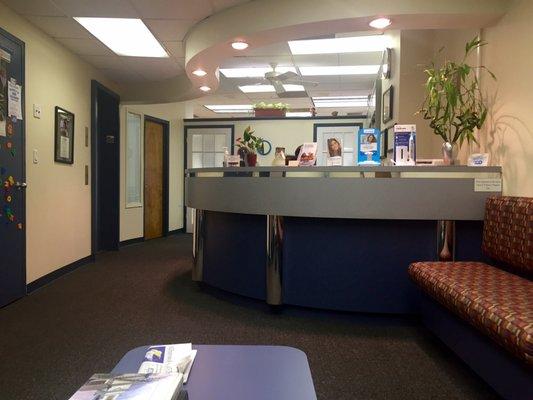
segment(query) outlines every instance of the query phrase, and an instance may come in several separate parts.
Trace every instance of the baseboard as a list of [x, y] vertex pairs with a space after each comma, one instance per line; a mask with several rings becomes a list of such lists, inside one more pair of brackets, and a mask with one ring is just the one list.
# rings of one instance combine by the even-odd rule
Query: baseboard
[[121, 241], [119, 245], [121, 247], [133, 244], [138, 243], [144, 242], [144, 237], [140, 237], [136, 238], [130, 239], [123, 241]]
[[173, 235], [180, 234], [185, 232], [185, 229], [183, 228], [179, 228], [181, 229], [176, 229], [168, 232], [169, 237], [171, 235]]
[[62, 276], [71, 272], [82, 266], [95, 261], [94, 255], [90, 255], [67, 265], [56, 270], [43, 276], [32, 282], [26, 285], [26, 290], [27, 294], [31, 293], [40, 288], [48, 284]]

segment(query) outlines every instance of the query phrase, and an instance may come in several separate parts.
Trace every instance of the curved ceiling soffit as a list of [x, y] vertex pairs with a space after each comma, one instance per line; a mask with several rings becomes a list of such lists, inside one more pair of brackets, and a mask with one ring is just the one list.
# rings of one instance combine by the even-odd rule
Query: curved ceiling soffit
[[[484, 0], [481, 8], [479, 0], [448, 0], [444, 2], [432, 2], [425, 0], [412, 0], [408, 2], [384, 0], [267, 0], [257, 0], [234, 7], [212, 16], [194, 26], [189, 32], [185, 40], [186, 58], [186, 74], [161, 82], [138, 85], [125, 91], [124, 96], [125, 101], [158, 103], [190, 100], [206, 95], [198, 88], [205, 85], [211, 88], [211, 93], [217, 90], [219, 83], [218, 68], [225, 59], [238, 55], [245, 56], [247, 51], [236, 51], [231, 46], [231, 42], [238, 40], [246, 41], [250, 45], [249, 49], [257, 48], [281, 42], [344, 32], [370, 30], [368, 23], [378, 16], [387, 16], [393, 20], [392, 29], [445, 29], [480, 28], [492, 25], [505, 14], [509, 6], [509, 2], [505, 0]], [[209, 73], [203, 77], [197, 77], [191, 73], [199, 67]]]

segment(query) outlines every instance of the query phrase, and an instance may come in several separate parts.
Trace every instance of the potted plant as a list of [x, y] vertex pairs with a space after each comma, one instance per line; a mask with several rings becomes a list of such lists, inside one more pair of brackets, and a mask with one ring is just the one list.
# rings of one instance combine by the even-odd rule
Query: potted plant
[[269, 103], [262, 102], [254, 104], [254, 109], [255, 117], [286, 117], [286, 112], [288, 108], [288, 104], [282, 103]]
[[246, 160], [248, 166], [252, 167], [256, 166], [257, 162], [257, 150], [264, 145], [264, 139], [254, 135], [255, 131], [249, 126], [244, 130], [242, 138], [237, 138], [236, 141], [237, 142], [235, 146], [237, 147], [246, 154]]
[[470, 66], [466, 61], [470, 54], [486, 44], [476, 37], [465, 45], [465, 53], [461, 62], [455, 62], [446, 60], [440, 68], [436, 67], [434, 62], [425, 71], [428, 77], [425, 85], [426, 97], [422, 106], [418, 112], [422, 115], [424, 119], [430, 121], [430, 126], [437, 135], [441, 136], [444, 141], [442, 148], [444, 163], [449, 165], [454, 163], [454, 157], [457, 147], [461, 147], [464, 141], [477, 143], [474, 133], [474, 129], [480, 129], [484, 123], [487, 115], [487, 107], [484, 102], [477, 75], [477, 69], [485, 69], [493, 79], [496, 79], [493, 73], [483, 66], [475, 67]]

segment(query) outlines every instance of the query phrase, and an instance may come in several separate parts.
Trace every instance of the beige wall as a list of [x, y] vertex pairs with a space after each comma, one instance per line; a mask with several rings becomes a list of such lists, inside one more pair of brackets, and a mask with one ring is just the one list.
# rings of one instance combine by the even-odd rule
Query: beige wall
[[531, 40], [533, 36], [533, 2], [529, 0], [517, 0], [510, 11], [496, 26], [486, 29], [483, 36], [489, 44], [483, 48], [482, 61], [497, 77], [497, 82], [492, 81], [485, 73], [482, 77], [482, 85], [487, 94], [491, 107], [486, 126], [480, 134], [481, 149], [491, 154], [491, 164], [503, 166], [504, 184], [504, 193], [510, 195], [533, 196], [533, 81], [531, 77], [533, 66], [533, 54], [531, 50]]
[[187, 125], [209, 125], [207, 124], [231, 125], [235, 125], [235, 139], [242, 137], [243, 132], [247, 126], [251, 126], [257, 136], [261, 137], [271, 142], [273, 148], [271, 153], [265, 156], [258, 156], [258, 161], [261, 166], [270, 166], [273, 160], [275, 147], [285, 147], [287, 154], [294, 154], [295, 149], [304, 142], [313, 142], [313, 130], [314, 124], [337, 123], [351, 123], [355, 122], [366, 123], [366, 119], [323, 119], [317, 120], [304, 119], [300, 120], [260, 120], [236, 121], [205, 123], [207, 122], [187, 123]]
[[[126, 114], [128, 110], [143, 116], [142, 127], [144, 127], [144, 115], [150, 116], [169, 121], [169, 231], [175, 230], [183, 227], [183, 144], [183, 120], [186, 116], [186, 103], [170, 103], [166, 104], [138, 105], [121, 105], [120, 109], [121, 141], [121, 166], [120, 189], [120, 241], [142, 237], [144, 233], [144, 207], [126, 208], [125, 188], [126, 184], [126, 161], [125, 157], [126, 141]], [[142, 140], [144, 143], [144, 131]]]
[[[26, 224], [27, 246], [27, 283], [91, 254], [91, 188], [84, 185], [84, 165], [90, 165], [90, 148], [84, 145], [85, 127], [90, 128], [90, 95], [91, 79], [96, 79], [117, 92], [117, 87], [98, 74], [93, 68], [22, 18], [0, 3], [0, 26], [26, 43], [26, 79], [25, 92], [26, 122], [26, 172], [28, 185], [26, 206], [27, 216]], [[74, 165], [54, 163], [54, 106], [61, 106], [75, 114]], [[32, 112], [34, 102], [42, 106], [42, 119], [33, 119]], [[32, 155], [34, 148], [39, 152], [39, 164], [32, 164]]]

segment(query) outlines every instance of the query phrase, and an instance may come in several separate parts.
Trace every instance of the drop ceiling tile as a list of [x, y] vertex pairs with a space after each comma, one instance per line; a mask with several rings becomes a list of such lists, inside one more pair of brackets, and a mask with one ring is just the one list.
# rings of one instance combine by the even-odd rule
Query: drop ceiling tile
[[170, 55], [175, 58], [184, 58], [185, 56], [183, 42], [179, 41], [163, 41], [162, 43], [165, 48]]
[[261, 56], [265, 57], [286, 56], [291, 56], [290, 50], [287, 42], [281, 42], [272, 45], [249, 49], [246, 53], [246, 57], [254, 57]]
[[120, 59], [124, 64], [126, 68], [131, 70], [143, 76], [146, 80], [153, 81], [158, 81], [174, 77], [184, 73], [183, 69], [173, 58], [153, 58], [131, 57], [124, 57]]
[[212, 14], [213, 10], [209, 0], [175, 0], [171, 1], [167, 0], [130, 0], [135, 9], [140, 13], [141, 18], [164, 19], [176, 19], [195, 20], [197, 21], [205, 18]]
[[129, 0], [52, 0], [56, 5], [68, 15], [74, 17], [109, 17], [132, 18], [138, 18], [138, 14], [128, 1]]
[[119, 69], [126, 68], [120, 57], [115, 55], [101, 56], [96, 56], [83, 56], [81, 57], [96, 68], [101, 69]]
[[219, 12], [232, 7], [249, 2], [251, 0], [212, 0], [213, 7], [215, 12]]
[[381, 64], [382, 56], [382, 52], [368, 52], [364, 53], [353, 53], [339, 54], [339, 65], [376, 65]]
[[56, 38], [92, 38], [88, 31], [81, 26], [80, 24], [70, 17], [33, 16], [27, 16], [28, 20], [49, 35]]
[[336, 54], [323, 54], [319, 55], [299, 55], [293, 56], [294, 61], [295, 65], [300, 66], [335, 66], [339, 65], [339, 56]]
[[188, 31], [196, 22], [192, 20], [168, 19], [142, 19], [151, 31], [159, 40], [164, 41], [178, 41], [183, 39]]
[[354, 83], [355, 84], [360, 84], [373, 85], [373, 84], [377, 78], [377, 74], [375, 75], [351, 75], [341, 76], [340, 78], [340, 82], [344, 84]]
[[115, 55], [112, 51], [96, 39], [83, 39], [61, 38], [57, 38], [57, 40], [76, 54], [87, 56], [96, 55], [104, 56], [107, 55]]
[[271, 62], [276, 62], [280, 66], [293, 66], [292, 60], [291, 56], [261, 57], [254, 57], [238, 56], [224, 60], [223, 68], [251, 67], [265, 67], [269, 66]]
[[53, 16], [64, 16], [65, 14], [59, 9], [50, 1], [46, 0], [2, 0], [5, 4], [19, 14], [26, 15]]

